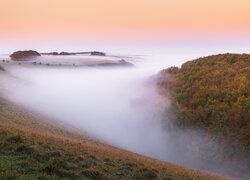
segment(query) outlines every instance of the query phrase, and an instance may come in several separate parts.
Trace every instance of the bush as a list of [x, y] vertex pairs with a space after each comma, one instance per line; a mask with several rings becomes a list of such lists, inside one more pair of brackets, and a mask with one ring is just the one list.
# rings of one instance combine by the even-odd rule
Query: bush
[[20, 146], [16, 148], [15, 152], [20, 153], [22, 153], [30, 155], [34, 153], [35, 152], [34, 148], [23, 145], [20, 145]]
[[152, 170], [150, 170], [146, 168], [144, 168], [137, 170], [134, 174], [133, 172], [132, 179], [136, 179], [141, 180], [139, 179], [150, 180], [157, 179], [157, 173]]
[[104, 174], [96, 170], [92, 169], [87, 169], [83, 170], [81, 174], [85, 177], [92, 179], [106, 180], [107, 179]]
[[19, 136], [13, 136], [7, 139], [7, 141], [11, 143], [22, 143], [23, 141], [21, 137]]

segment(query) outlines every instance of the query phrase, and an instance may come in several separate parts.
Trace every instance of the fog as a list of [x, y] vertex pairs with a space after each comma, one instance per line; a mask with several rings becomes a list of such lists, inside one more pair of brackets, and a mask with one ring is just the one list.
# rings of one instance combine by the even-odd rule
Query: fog
[[[159, 70], [171, 65], [172, 60], [170, 62], [154, 56], [140, 57], [136, 56], [130, 61], [137, 66], [133, 68], [84, 68], [80, 67], [72, 68], [48, 68], [36, 66], [30, 66], [28, 67], [20, 65], [9, 66], [5, 68], [11, 75], [17, 79], [16, 81], [5, 83], [6, 89], [6, 97], [15, 102], [27, 108], [38, 112], [76, 127], [91, 136], [116, 146], [121, 147], [139, 153], [162, 159], [166, 159], [171, 148], [162, 148], [169, 146], [168, 137], [162, 129], [161, 123], [162, 119], [161, 111], [167, 106], [168, 101], [159, 95], [156, 91], [154, 82], [149, 80], [152, 76], [159, 72]], [[176, 56], [175, 60], [179, 61], [180, 57]], [[70, 63], [71, 57], [67, 57]]]
[[156, 94], [153, 86], [148, 83], [146, 84], [146, 80], [150, 75], [150, 73], [138, 68], [60, 68], [56, 69], [52, 68], [26, 67], [17, 66], [6, 68], [10, 74], [19, 79], [13, 88], [8, 89], [7, 96], [13, 101], [27, 108], [65, 122], [73, 126], [94, 137], [114, 145], [136, 152], [152, 156], [159, 157], [165, 153], [162, 148], [162, 143], [163, 133], [160, 126], [160, 117], [157, 106], [161, 102], [161, 98]]
[[[109, 144], [142, 154], [163, 160], [202, 169], [216, 171], [210, 168], [214, 165], [191, 156], [186, 156], [184, 150], [176, 145], [175, 138], [180, 133], [186, 133], [187, 141], [191, 143], [204, 143], [199, 131], [182, 132], [178, 130], [171, 130], [171, 133], [166, 130], [163, 125], [164, 120], [163, 111], [169, 104], [169, 100], [158, 94], [153, 76], [163, 69], [174, 65], [178, 66], [187, 61], [199, 57], [197, 54], [193, 55], [189, 54], [187, 55], [177, 55], [137, 56], [129, 60], [136, 65], [134, 68], [92, 68], [74, 67], [68, 68], [38, 67], [40, 66], [29, 67], [18, 65], [5, 67], [6, 71], [12, 75], [13, 79], [3, 84], [5, 91], [5, 96], [14, 102], [26, 108], [70, 125], [87, 134], [92, 137]], [[216, 149], [216, 144], [209, 144]], [[220, 168], [219, 172], [224, 172]]]

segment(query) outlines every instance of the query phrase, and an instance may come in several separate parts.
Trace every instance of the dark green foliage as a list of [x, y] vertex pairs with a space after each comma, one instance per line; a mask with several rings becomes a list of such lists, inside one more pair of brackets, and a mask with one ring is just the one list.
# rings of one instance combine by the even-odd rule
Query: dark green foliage
[[23, 141], [20, 136], [13, 136], [7, 139], [7, 141], [11, 143], [22, 143]]
[[131, 177], [131, 179], [142, 180], [140, 179], [149, 180], [157, 179], [157, 173], [155, 171], [147, 169], [148, 168], [144, 168], [137, 170]]
[[0, 179], [3, 180], [10, 180], [17, 179], [20, 175], [16, 172], [12, 170], [7, 168], [0, 164]]
[[99, 171], [98, 171], [94, 169], [86, 169], [82, 171], [82, 175], [85, 177], [89, 178], [90, 179], [96, 179], [103, 180], [107, 179], [104, 174]]
[[24, 153], [30, 155], [34, 153], [35, 152], [34, 148], [27, 146], [23, 145], [19, 145], [21, 146], [18, 146], [16, 150], [15, 151], [15, 152], [20, 153]]

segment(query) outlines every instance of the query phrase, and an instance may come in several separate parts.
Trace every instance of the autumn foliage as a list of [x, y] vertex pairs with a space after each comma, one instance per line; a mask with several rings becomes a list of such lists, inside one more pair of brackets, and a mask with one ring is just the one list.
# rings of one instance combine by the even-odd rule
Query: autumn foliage
[[12, 60], [28, 60], [28, 59], [36, 57], [41, 56], [38, 52], [31, 50], [27, 50], [25, 51], [17, 51], [11, 54], [10, 57]]
[[[220, 144], [222, 148], [226, 149], [223, 154], [223, 158], [229, 161], [234, 161], [234, 163], [246, 170], [249, 169], [250, 129], [250, 79], [250, 54], [220, 54], [201, 58], [187, 62], [180, 67], [172, 67], [161, 71], [158, 82], [162, 93], [169, 98], [171, 98], [171, 105], [166, 111], [166, 118], [170, 119], [170, 124], [181, 129], [199, 129], [203, 131], [206, 136], [213, 137], [214, 141]], [[244, 153], [243, 159], [238, 158]]]

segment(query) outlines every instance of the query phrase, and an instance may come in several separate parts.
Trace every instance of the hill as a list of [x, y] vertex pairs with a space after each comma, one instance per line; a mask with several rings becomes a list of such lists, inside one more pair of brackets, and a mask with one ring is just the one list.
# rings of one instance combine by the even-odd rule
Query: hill
[[17, 60], [15, 61], [19, 60], [17, 61], [25, 60], [29, 60], [36, 57], [41, 56], [38, 52], [31, 50], [26, 50], [24, 51], [17, 51], [11, 54], [10, 57], [12, 60]]
[[[231, 168], [242, 173], [249, 174], [250, 166], [250, 118], [250, 99], [249, 95], [250, 91], [250, 55], [246, 54], [220, 54], [197, 59], [184, 63], [181, 68], [173, 67], [161, 71], [158, 79], [158, 83], [161, 93], [166, 97], [171, 99], [170, 107], [165, 109], [165, 124], [184, 130], [190, 129], [202, 132], [204, 139], [209, 139], [209, 143], [214, 143], [219, 144], [219, 149], [212, 149], [213, 147], [209, 146], [206, 141], [195, 148], [185, 143], [185, 137], [179, 138], [181, 144], [185, 144], [188, 150], [201, 154], [207, 159], [219, 161], [225, 164], [233, 164]], [[235, 171], [230, 170], [232, 174]]]
[[0, 179], [160, 179], [173, 180], [177, 179], [181, 180], [186, 179], [229, 179], [204, 172], [164, 162], [114, 147], [89, 138], [76, 130], [67, 128], [52, 120], [43, 117], [37, 114], [29, 112], [0, 97]]

